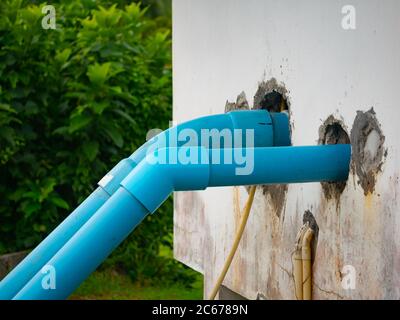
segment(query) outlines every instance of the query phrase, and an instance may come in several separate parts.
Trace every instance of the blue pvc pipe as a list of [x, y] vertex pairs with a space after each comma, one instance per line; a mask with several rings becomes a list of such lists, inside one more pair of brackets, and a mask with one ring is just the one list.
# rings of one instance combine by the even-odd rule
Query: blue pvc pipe
[[57, 253], [51, 260], [46, 263], [46, 266], [51, 266], [55, 271], [55, 290], [43, 289], [42, 284], [45, 275], [39, 271], [18, 294], [13, 299], [66, 299], [96, 268], [141, 221], [149, 212], [135, 198], [121, 187], [87, 222]]
[[[130, 192], [151, 212], [155, 211], [169, 195], [173, 191], [202, 190], [208, 187], [262, 184], [273, 184], [296, 183], [330, 181], [345, 181], [348, 175], [351, 152], [351, 147], [347, 144], [334, 145], [253, 148], [210, 150], [196, 147], [180, 148], [167, 148], [158, 150], [143, 161], [120, 183]], [[238, 152], [251, 156], [253, 153], [254, 167], [251, 175], [238, 175], [236, 170], [242, 166], [232, 163], [225, 163], [224, 156]], [[184, 165], [177, 163], [155, 164], [157, 159], [162, 159], [174, 153], [179, 153], [184, 149], [198, 157], [196, 163], [189, 163]], [[212, 158], [216, 153], [220, 155], [221, 163], [213, 163]], [[153, 185], [156, 180], [158, 185]], [[147, 190], [154, 190], [152, 193]]]
[[[236, 165], [228, 165], [223, 163], [210, 165], [210, 175], [209, 186], [244, 185], [265, 184], [300, 183], [330, 181], [346, 181], [348, 176], [351, 153], [351, 146], [348, 144], [340, 144], [336, 145], [302, 146], [282, 147], [254, 148], [254, 169], [251, 175], [235, 175]], [[215, 151], [223, 154], [219, 149]]]
[[110, 197], [110, 193], [119, 188], [119, 184], [123, 179], [134, 167], [134, 163], [130, 160], [124, 159], [115, 166], [111, 171], [115, 177], [113, 183], [110, 183], [107, 190], [100, 186], [87, 198], [60, 224], [20, 263], [0, 282], [0, 300], [11, 299], [44, 265], [88, 220]]
[[[243, 142], [246, 140], [246, 129], [250, 129], [254, 130], [254, 147], [281, 146], [290, 146], [290, 137], [289, 120], [286, 113], [270, 113], [265, 110], [242, 110], [238, 111], [232, 111], [228, 113], [202, 117], [188, 121], [166, 130], [147, 142], [135, 151], [129, 158], [138, 164], [148, 153], [148, 149], [158, 141], [162, 140], [167, 141], [167, 145], [160, 145], [161, 148], [166, 147], [197, 146], [202, 146], [208, 148], [216, 148], [206, 144], [210, 141], [202, 141], [198, 144], [194, 143], [189, 144], [185, 141], [178, 141], [177, 145], [170, 145], [169, 140], [172, 137], [175, 142], [181, 131], [182, 132], [186, 129], [194, 130], [197, 136], [201, 136], [202, 130], [210, 130], [215, 129], [220, 131], [227, 129], [232, 132], [236, 129], [242, 129], [242, 134], [241, 138]], [[222, 141], [220, 148], [226, 147]]]
[[[119, 189], [59, 251], [45, 264], [53, 267], [56, 272], [56, 289], [44, 289], [42, 283], [44, 275], [39, 271], [13, 299], [63, 299], [68, 297], [79, 285], [141, 221], [150, 212], [154, 212], [172, 191], [187, 190], [201, 190], [211, 186], [226, 186], [252, 184], [289, 183], [320, 181], [345, 181], [348, 175], [351, 150], [350, 145], [309, 146], [307, 147], [271, 147], [240, 150], [246, 154], [254, 154], [254, 168], [250, 175], [237, 175], [235, 170], [239, 167], [234, 163], [213, 163], [211, 156], [218, 151], [223, 157], [229, 153], [234, 154], [238, 150], [210, 150], [200, 147], [160, 149], [148, 156], [123, 180]], [[193, 152], [198, 155], [197, 162], [184, 164], [176, 163], [159, 164], [153, 161], [166, 154], [179, 153], [183, 148], [185, 152]]]
[[[165, 141], [160, 147], [169, 147], [171, 142], [176, 142], [177, 147], [182, 145], [191, 146], [197, 146], [196, 141], [176, 141], [177, 137], [185, 129], [192, 129], [199, 137], [204, 129], [213, 130], [211, 129], [222, 130], [227, 129], [232, 132], [236, 129], [254, 129], [254, 147], [290, 145], [290, 138], [288, 118], [286, 114], [270, 113], [264, 110], [247, 111], [243, 110], [218, 115], [206, 116], [180, 124], [161, 133], [143, 145], [128, 158], [121, 161], [99, 182], [99, 187], [79, 206], [13, 270], [0, 282], [0, 299], [11, 299], [44, 265], [94, 214], [118, 188], [120, 183], [147, 154], [149, 149], [157, 149], [161, 140]], [[245, 142], [245, 131], [243, 131], [241, 139]], [[224, 142], [220, 147], [224, 147]]]
[[87, 221], [85, 214], [87, 212], [94, 212], [102, 206], [110, 196], [99, 187], [76, 209], [70, 214], [68, 219], [66, 219], [46, 238], [46, 242], [37, 246], [23, 261], [23, 263], [18, 264], [0, 283], [0, 299], [11, 299], [36, 273], [52, 256], [56, 252], [61, 248], [63, 243], [66, 243], [75, 232]]

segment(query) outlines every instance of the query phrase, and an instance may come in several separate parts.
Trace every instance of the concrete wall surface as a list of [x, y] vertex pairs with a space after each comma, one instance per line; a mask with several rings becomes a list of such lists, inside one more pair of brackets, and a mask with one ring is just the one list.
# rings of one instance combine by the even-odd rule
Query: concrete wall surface
[[[239, 248], [223, 285], [247, 299], [294, 299], [292, 256], [296, 236], [306, 218], [314, 217], [319, 229], [318, 238], [314, 240], [313, 299], [400, 299], [400, 131], [398, 122], [400, 118], [400, 0], [356, 0], [346, 1], [330, 0], [173, 0], [173, 24], [174, 120], [180, 122], [204, 115], [222, 113], [228, 108], [261, 108], [259, 95], [275, 90], [281, 93], [289, 106], [292, 145], [314, 145], [327, 142], [334, 123], [341, 129], [344, 137], [352, 142], [352, 159], [350, 175], [346, 185], [296, 184], [281, 186], [257, 187], [253, 208]], [[230, 249], [240, 217], [240, 210], [234, 205], [238, 199], [242, 208], [247, 198], [246, 187], [210, 188], [204, 191], [175, 193], [174, 228], [174, 253], [176, 258], [204, 275], [204, 293], [207, 297]]]

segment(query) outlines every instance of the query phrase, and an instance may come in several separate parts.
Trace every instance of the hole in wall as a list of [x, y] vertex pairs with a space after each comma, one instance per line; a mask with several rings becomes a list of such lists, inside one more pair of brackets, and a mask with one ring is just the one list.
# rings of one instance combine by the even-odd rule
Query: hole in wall
[[[276, 78], [271, 78], [270, 80], [260, 83], [254, 97], [253, 109], [264, 109], [273, 112], [279, 112], [284, 111], [288, 112], [289, 118], [289, 124], [290, 122], [290, 103], [287, 95], [288, 91], [284, 85], [277, 82]], [[288, 186], [285, 184], [279, 184], [275, 185], [262, 185], [263, 194], [270, 199], [268, 199], [278, 217], [281, 217], [285, 205]]]
[[328, 119], [328, 123], [325, 128], [322, 138], [321, 144], [348, 144], [350, 143], [350, 139], [347, 133], [339, 122], [335, 122], [338, 121], [332, 117], [332, 119]]
[[[283, 83], [278, 83], [275, 78], [271, 78], [270, 80], [259, 83], [258, 87], [253, 100], [253, 109], [255, 110], [264, 109], [270, 112], [279, 112], [283, 111], [288, 113], [289, 117], [289, 124], [290, 122], [290, 103], [287, 95], [288, 92]], [[278, 185], [262, 185], [263, 194], [267, 197], [277, 216], [280, 217], [285, 205], [287, 189], [289, 187], [285, 184]], [[237, 97], [236, 102], [231, 102], [227, 101], [225, 105], [225, 112], [236, 110], [249, 110], [250, 107], [244, 92], [241, 92]], [[245, 190], [249, 191], [250, 187], [248, 185]]]
[[279, 84], [275, 78], [273, 78], [268, 81], [260, 83], [258, 87], [257, 91], [254, 97], [253, 109], [264, 109], [273, 112], [289, 111], [289, 107], [290, 105], [287, 96], [287, 90], [283, 84]]
[[[339, 120], [334, 117], [335, 116], [330, 115], [325, 121], [322, 125], [319, 130], [319, 144], [349, 144], [350, 140], [349, 136], [344, 128], [344, 124]], [[325, 198], [328, 199], [339, 199], [346, 186], [347, 182], [343, 181], [344, 182], [321, 182], [321, 184]]]
[[308, 224], [308, 226], [312, 229], [314, 233], [313, 238], [311, 245], [312, 249], [312, 261], [314, 261], [316, 252], [318, 239], [319, 231], [319, 227], [315, 218], [311, 211], [308, 210], [307, 209], [303, 215], [303, 225]]
[[387, 151], [384, 150], [384, 145], [385, 137], [382, 132], [381, 127], [376, 117], [375, 111], [371, 108], [368, 112], [358, 111], [351, 131], [352, 157], [352, 168], [359, 178], [359, 183], [363, 189], [365, 195], [374, 191], [377, 173], [380, 171], [383, 163], [383, 157], [387, 155]]

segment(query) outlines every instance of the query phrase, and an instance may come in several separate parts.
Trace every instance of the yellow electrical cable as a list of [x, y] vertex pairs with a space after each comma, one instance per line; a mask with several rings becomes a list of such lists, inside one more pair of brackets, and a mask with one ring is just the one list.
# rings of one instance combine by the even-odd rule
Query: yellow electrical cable
[[222, 270], [218, 278], [210, 295], [209, 300], [214, 300], [224, 279], [231, 264], [239, 244], [248, 219], [254, 198], [255, 193], [256, 189], [256, 186], [251, 186], [249, 194], [246, 204], [240, 224], [237, 232], [231, 249], [227, 258], [225, 262]]

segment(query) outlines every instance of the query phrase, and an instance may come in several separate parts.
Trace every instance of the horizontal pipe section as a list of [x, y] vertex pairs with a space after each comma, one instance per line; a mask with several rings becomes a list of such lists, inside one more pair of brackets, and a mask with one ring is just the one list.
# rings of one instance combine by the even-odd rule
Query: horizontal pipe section
[[[286, 146], [290, 145], [289, 119], [286, 113], [270, 113], [265, 110], [242, 110], [238, 111], [233, 111], [228, 113], [202, 117], [185, 122], [162, 132], [148, 141], [137, 150], [129, 158], [138, 163], [142, 161], [148, 154], [148, 149], [157, 144], [161, 149], [162, 147], [201, 146], [207, 148], [216, 148], [213, 143], [217, 142], [215, 139], [201, 140], [202, 132], [209, 130], [219, 131], [220, 133], [224, 130], [228, 130], [232, 133], [238, 129], [242, 130], [240, 139], [243, 143], [241, 147], [246, 145], [246, 129], [254, 130], [254, 147], [281, 146]], [[193, 131], [199, 139], [198, 142], [185, 139], [185, 134], [188, 129]], [[234, 145], [225, 145], [226, 141], [218, 136], [218, 133], [215, 137], [220, 143], [219, 148], [232, 147]]]
[[[210, 165], [210, 175], [209, 186], [243, 185], [264, 184], [276, 184], [299, 183], [329, 181], [346, 181], [349, 171], [349, 166], [351, 151], [350, 145], [346, 144], [332, 145], [306, 146], [284, 147], [256, 148], [252, 150], [247, 149], [243, 152], [248, 159], [246, 165], [228, 164], [224, 164], [223, 160], [219, 163]], [[239, 175], [235, 173], [242, 167], [247, 166], [249, 171], [253, 168], [251, 175]], [[221, 159], [225, 153], [217, 149], [215, 152], [221, 153]], [[254, 157], [254, 162], [250, 159]]]
[[[173, 191], [194, 190], [201, 190], [207, 187], [242, 185], [297, 183], [327, 181], [343, 181], [347, 179], [351, 152], [351, 148], [349, 144], [337, 145], [306, 146], [292, 147], [277, 147], [230, 149], [207, 149], [198, 147], [167, 148], [158, 150], [141, 162], [120, 184], [137, 197], [150, 212], [154, 212]], [[154, 181], [157, 181], [156, 192], [146, 192], [153, 189]], [[178, 160], [171, 164], [171, 159]], [[189, 159], [189, 162], [181, 163]]]
[[[250, 175], [238, 175], [236, 171], [238, 165], [231, 163], [213, 163], [212, 154], [219, 153], [223, 161], [228, 153], [234, 154], [237, 149], [221, 150], [210, 150], [200, 147], [167, 148], [158, 150], [143, 161], [123, 180], [119, 189], [59, 251], [45, 264], [55, 270], [56, 277], [55, 288], [50, 289], [43, 285], [44, 277], [49, 276], [38, 272], [13, 299], [63, 299], [68, 297], [79, 285], [112, 251], [140, 222], [148, 213], [156, 210], [172, 191], [183, 190], [199, 190], [214, 186], [227, 186], [249, 184], [287, 183], [347, 180], [351, 150], [350, 145], [330, 145], [326, 146], [258, 148], [240, 150], [245, 154], [254, 154], [254, 168]], [[164, 157], [181, 151], [198, 154], [197, 160], [190, 163], [159, 163]]]
[[[264, 110], [249, 111], [243, 110], [223, 114], [207, 116], [188, 121], [162, 132], [139, 148], [128, 158], [121, 161], [99, 181], [98, 188], [55, 229], [15, 268], [0, 282], [0, 299], [11, 299], [44, 265], [92, 216], [117, 190], [121, 182], [147, 155], [149, 148], [156, 150], [158, 146], [167, 147], [172, 143], [178, 147], [182, 145], [191, 146], [198, 146], [198, 141], [178, 140], [180, 133], [189, 128], [201, 137], [201, 130], [216, 130], [220, 131], [226, 129], [232, 131], [236, 129], [254, 129], [254, 143], [255, 147], [275, 145], [286, 145], [289, 140], [289, 124], [287, 116], [268, 112]], [[273, 123], [276, 123], [276, 127], [279, 132], [274, 140]], [[241, 139], [245, 142], [245, 131], [243, 131]], [[202, 141], [201, 145], [210, 143], [210, 141]], [[224, 148], [224, 142], [219, 146]], [[159, 144], [162, 139], [164, 143]]]

